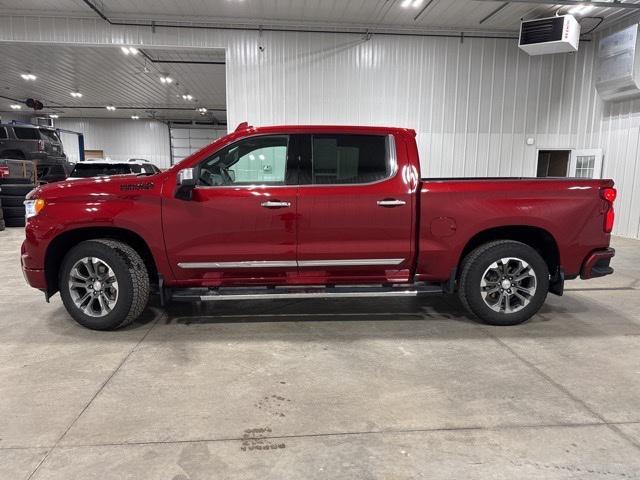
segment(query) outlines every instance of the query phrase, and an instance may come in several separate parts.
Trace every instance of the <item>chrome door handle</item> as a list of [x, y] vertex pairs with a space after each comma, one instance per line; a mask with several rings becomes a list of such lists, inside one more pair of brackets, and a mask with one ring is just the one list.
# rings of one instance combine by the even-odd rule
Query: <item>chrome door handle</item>
[[286, 208], [291, 206], [291, 202], [283, 202], [275, 200], [276, 201], [270, 201], [262, 202], [261, 205], [262, 207], [271, 209]]
[[391, 208], [405, 205], [407, 203], [406, 202], [402, 200], [392, 199], [385, 199], [381, 200], [378, 200], [376, 205], [387, 208]]

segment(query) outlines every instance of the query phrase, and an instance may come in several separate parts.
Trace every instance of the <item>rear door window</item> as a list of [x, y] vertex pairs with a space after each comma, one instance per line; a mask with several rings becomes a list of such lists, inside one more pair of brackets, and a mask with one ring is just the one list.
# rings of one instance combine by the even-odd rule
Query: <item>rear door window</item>
[[39, 131], [37, 128], [23, 127], [13, 127], [16, 138], [23, 140], [39, 140], [41, 139]]
[[387, 136], [375, 135], [340, 134], [311, 135], [311, 183], [323, 185], [354, 184], [365, 184], [381, 180], [391, 175], [390, 163], [388, 159], [388, 143]]

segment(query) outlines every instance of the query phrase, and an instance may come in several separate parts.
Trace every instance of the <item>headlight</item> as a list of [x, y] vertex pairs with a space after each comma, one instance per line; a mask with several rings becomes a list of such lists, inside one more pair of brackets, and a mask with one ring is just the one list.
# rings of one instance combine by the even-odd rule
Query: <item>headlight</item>
[[25, 209], [25, 215], [26, 219], [33, 217], [41, 212], [45, 205], [45, 199], [36, 199], [34, 200], [28, 200], [24, 201]]

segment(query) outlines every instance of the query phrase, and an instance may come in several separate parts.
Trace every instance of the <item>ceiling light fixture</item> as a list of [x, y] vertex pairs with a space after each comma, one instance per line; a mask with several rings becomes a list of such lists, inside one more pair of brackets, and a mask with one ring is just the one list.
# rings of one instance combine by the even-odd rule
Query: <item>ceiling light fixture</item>
[[133, 120], [138, 120], [140, 117], [137, 115], [132, 115], [131, 118]]
[[399, 5], [403, 8], [407, 8], [411, 5], [412, 1], [413, 0], [403, 0], [401, 4]]
[[189, 94], [183, 94], [182, 97], [184, 100], [191, 101], [193, 100], [193, 96]]
[[21, 74], [21, 78], [27, 81], [32, 81], [36, 80], [37, 77], [34, 75], [30, 73], [23, 73], [25, 74]]
[[165, 84], [169, 84], [173, 83], [173, 79], [171, 77], [167, 76], [161, 76], [160, 79], [161, 83]]
[[139, 53], [138, 49], [134, 47], [121, 46], [121, 51], [126, 55], [130, 55], [130, 54], [135, 56], [136, 55]]
[[80, 98], [84, 95], [80, 92], [76, 91], [72, 91], [71, 93], [70, 91], [70, 95], [75, 98]]
[[57, 114], [50, 114], [49, 117], [53, 119], [55, 119], [59, 118], [59, 115]]
[[203, 107], [201, 107], [197, 109], [198, 112], [202, 114], [203, 114], [207, 112], [207, 108]]
[[115, 111], [116, 109], [116, 107], [114, 106], [108, 105], [110, 106], [106, 106], [106, 109], [110, 111]]
[[10, 107], [12, 110], [18, 110], [22, 109], [22, 106], [18, 104], [11, 104]]
[[414, 0], [412, 4], [412, 7], [416, 9], [422, 6], [423, 2], [423, 0]]

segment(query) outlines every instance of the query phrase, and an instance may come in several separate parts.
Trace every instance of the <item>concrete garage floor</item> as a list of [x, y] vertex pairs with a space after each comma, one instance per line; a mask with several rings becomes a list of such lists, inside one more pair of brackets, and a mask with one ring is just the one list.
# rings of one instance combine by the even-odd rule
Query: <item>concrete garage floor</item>
[[26, 286], [18, 265], [22, 229], [7, 229], [0, 236], [0, 479], [142, 479], [195, 480], [237, 478], [282, 479], [459, 479], [640, 478], [640, 241], [614, 239], [616, 276], [587, 282], [569, 282], [565, 298], [551, 296], [541, 314], [526, 325], [509, 328], [486, 327], [470, 321], [455, 299], [255, 302], [173, 306], [165, 313], [152, 305], [143, 321], [119, 332], [101, 333], [80, 328], [67, 316], [57, 295], [48, 305], [40, 293]]

